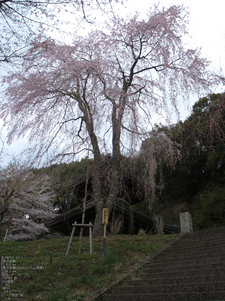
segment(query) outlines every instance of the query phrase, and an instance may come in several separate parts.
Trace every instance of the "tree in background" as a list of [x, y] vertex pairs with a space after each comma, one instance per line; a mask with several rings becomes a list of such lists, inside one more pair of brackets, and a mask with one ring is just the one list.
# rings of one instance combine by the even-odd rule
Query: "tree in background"
[[[71, 159], [77, 154], [82, 153], [86, 150], [92, 150], [94, 159], [93, 178], [93, 195], [96, 201], [96, 208], [95, 235], [101, 232], [102, 207], [106, 206], [111, 210], [118, 192], [118, 177], [122, 153], [128, 153], [137, 146], [139, 141], [147, 137], [151, 127], [151, 119], [153, 114], [157, 113], [162, 116], [168, 113], [167, 109], [171, 106], [176, 110], [178, 99], [188, 100], [191, 91], [200, 91], [210, 87], [215, 76], [207, 70], [209, 63], [206, 59], [201, 59], [199, 49], [185, 49], [181, 38], [187, 33], [188, 14], [183, 6], [172, 6], [167, 9], [154, 7], [144, 21], [137, 14], [128, 21], [115, 16], [110, 22], [105, 24], [105, 30], [97, 30], [84, 37], [75, 37], [72, 45], [62, 45], [49, 38], [42, 37], [36, 38], [31, 47], [23, 57], [22, 69], [6, 78], [8, 86], [5, 96], [1, 101], [1, 115], [9, 129], [8, 142], [16, 137], [20, 137], [28, 133], [31, 141], [38, 141], [36, 159], [45, 156], [52, 148], [54, 158]], [[103, 151], [112, 153], [112, 169], [109, 194], [105, 203], [100, 191], [100, 173], [101, 155]]]
[[3, 168], [0, 169], [0, 225], [1, 225], [5, 216], [9, 209], [12, 199], [13, 194], [19, 189], [25, 170], [23, 166], [22, 166], [17, 162], [11, 162], [7, 167]]
[[[192, 154], [195, 150], [195, 160], [192, 161], [189, 168], [190, 174], [195, 181], [193, 184], [195, 184], [194, 197], [189, 201], [192, 205], [191, 208], [194, 213], [194, 222], [198, 228], [207, 227], [211, 227], [217, 225], [224, 225], [224, 218], [223, 218], [225, 211], [224, 202], [225, 198], [224, 185], [225, 180], [224, 175], [225, 136], [225, 94], [212, 94], [207, 97], [201, 98], [193, 107], [193, 112], [189, 119], [186, 122], [192, 130], [189, 140], [192, 144]], [[188, 128], [184, 122], [184, 129]]]
[[43, 173], [41, 174], [35, 175], [32, 171], [28, 171], [24, 176], [19, 190], [15, 191], [10, 204], [9, 210], [13, 217], [10, 227], [10, 231], [7, 240], [12, 240], [16, 241], [23, 240], [33, 240], [45, 237], [49, 237], [50, 233], [49, 229], [44, 226], [44, 219], [54, 218], [56, 215], [53, 210], [52, 201], [55, 195], [51, 181], [49, 176]]
[[224, 134], [225, 126], [224, 122], [225, 112], [225, 101], [224, 94], [213, 94], [209, 96], [202, 98], [194, 104], [191, 116], [182, 124], [181, 124], [176, 138], [183, 147], [183, 155], [182, 164], [186, 162], [188, 172], [192, 180], [201, 181], [205, 178], [206, 182], [211, 176], [215, 177], [223, 168], [224, 148], [225, 138]]
[[148, 138], [143, 141], [139, 155], [137, 157], [136, 164], [134, 164], [135, 168], [139, 171], [139, 174], [145, 183], [146, 197], [150, 195], [151, 201], [148, 205], [151, 212], [151, 204], [153, 202], [155, 195], [155, 190], [159, 191], [163, 190], [165, 183], [165, 168], [169, 174], [174, 170], [178, 161], [181, 159], [181, 150], [180, 152], [181, 145], [172, 139], [170, 132], [170, 127], [164, 126], [159, 126], [155, 125], [155, 126], [151, 132], [149, 132]]
[[[36, 175], [32, 171], [25, 168], [17, 162], [11, 162], [7, 167], [1, 170], [0, 177], [1, 175], [0, 182], [0, 228], [4, 230], [9, 227], [11, 229], [8, 233], [7, 240], [25, 240], [36, 239], [49, 234], [49, 230], [43, 225], [43, 220], [55, 217], [56, 215], [53, 211], [53, 206], [51, 202], [55, 196], [52, 183], [49, 175], [40, 172]], [[5, 232], [0, 234], [5, 235]]]
[[223, 217], [224, 215], [224, 197], [225, 193], [223, 190], [225, 180], [224, 175], [224, 164], [225, 146], [224, 141], [225, 126], [224, 122], [225, 114], [225, 101], [224, 94], [213, 94], [203, 98], [194, 104], [192, 113], [184, 122], [180, 122], [166, 130], [171, 139], [180, 145], [181, 157], [177, 163], [172, 174], [168, 172], [168, 168], [164, 164], [163, 171], [163, 175], [165, 186], [159, 199], [159, 203], [169, 212], [168, 208], [170, 207], [171, 216], [179, 213], [175, 210], [174, 214], [172, 212], [173, 208], [192, 212], [194, 219], [194, 226], [199, 228], [206, 227], [211, 227], [217, 225], [224, 225]]

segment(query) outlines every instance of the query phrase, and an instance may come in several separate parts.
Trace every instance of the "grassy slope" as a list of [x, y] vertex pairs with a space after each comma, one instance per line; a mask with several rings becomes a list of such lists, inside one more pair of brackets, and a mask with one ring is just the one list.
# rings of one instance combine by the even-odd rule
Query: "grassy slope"
[[9, 259], [15, 259], [20, 256], [16, 264], [18, 277], [10, 287], [11, 292], [18, 290], [19, 293], [23, 293], [21, 300], [39, 300], [44, 301], [71, 300], [76, 301], [81, 300], [85, 300], [96, 291], [100, 291], [107, 284], [126, 271], [128, 267], [144, 260], [146, 256], [158, 250], [177, 235], [170, 235], [132, 236], [121, 235], [117, 236], [108, 236], [106, 239], [106, 255], [104, 261], [102, 256], [103, 238], [93, 238], [93, 255], [89, 255], [89, 237], [83, 237], [83, 254], [77, 255], [79, 246], [78, 237], [74, 237], [68, 259], [65, 255], [69, 241], [69, 237], [57, 239], [42, 240], [26, 242], [12, 242], [0, 243], [0, 256], [10, 256]]

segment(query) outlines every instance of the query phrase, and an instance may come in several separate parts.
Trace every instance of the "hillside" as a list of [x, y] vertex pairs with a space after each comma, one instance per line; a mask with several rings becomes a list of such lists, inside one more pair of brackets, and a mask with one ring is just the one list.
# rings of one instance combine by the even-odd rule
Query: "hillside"
[[[8, 285], [9, 294], [20, 294], [23, 301], [39, 300], [42, 301], [60, 301], [65, 300], [78, 301], [85, 300], [95, 292], [99, 291], [114, 280], [120, 275], [126, 272], [136, 264], [140, 264], [145, 262], [146, 256], [160, 249], [167, 243], [174, 239], [178, 235], [142, 235], [130, 236], [120, 235], [106, 237], [106, 254], [104, 260], [102, 254], [103, 238], [93, 238], [93, 255], [89, 255], [89, 242], [87, 237], [83, 239], [83, 254], [77, 255], [79, 246], [77, 237], [73, 239], [68, 259], [65, 256], [69, 240], [69, 237], [45, 240], [41, 240], [26, 242], [0, 242], [2, 266], [4, 264], [3, 260], [8, 260], [11, 267], [16, 267], [9, 273], [13, 280]], [[4, 300], [2, 295], [2, 301]]]

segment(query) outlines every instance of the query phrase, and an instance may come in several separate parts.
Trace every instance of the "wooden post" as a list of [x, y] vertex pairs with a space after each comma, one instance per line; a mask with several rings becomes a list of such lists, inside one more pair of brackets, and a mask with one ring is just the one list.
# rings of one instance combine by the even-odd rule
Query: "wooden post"
[[[84, 224], [85, 218], [86, 203], [87, 197], [88, 182], [89, 178], [89, 159], [88, 162], [87, 171], [86, 175], [85, 190], [85, 196], [83, 200], [82, 218], [82, 223], [81, 221], [82, 226]], [[80, 236], [80, 241], [78, 254], [81, 254], [82, 252], [82, 242], [83, 230], [83, 226], [82, 227], [81, 225]], [[88, 152], [88, 159], [89, 157], [89, 150]]]
[[72, 223], [73, 228], [70, 239], [68, 247], [66, 254], [66, 258], [68, 255], [69, 251], [72, 241], [72, 240], [75, 230], [76, 227], [89, 227], [90, 244], [90, 254], [92, 254], [92, 228], [93, 226], [90, 221], [89, 224], [77, 224], [77, 223], [76, 221], [73, 225]]
[[104, 208], [103, 211], [102, 222], [104, 225], [104, 233], [103, 248], [103, 259], [105, 256], [105, 251], [106, 235], [106, 227], [108, 223], [108, 216], [109, 210], [108, 208]]
[[89, 225], [89, 231], [90, 245], [90, 254], [92, 254], [92, 250], [93, 252], [92, 247], [92, 226], [90, 221], [89, 223], [90, 227]]
[[6, 233], [4, 238], [4, 242], [6, 242], [7, 237], [9, 228], [7, 228]]
[[75, 225], [74, 223], [73, 227], [70, 239], [68, 247], [66, 254], [66, 258], [68, 256], [70, 247], [72, 242], [73, 237], [75, 230], [75, 228], [77, 223], [75, 220]]
[[134, 218], [133, 213], [130, 209], [129, 218], [129, 232], [130, 236], [132, 234], [134, 234]]

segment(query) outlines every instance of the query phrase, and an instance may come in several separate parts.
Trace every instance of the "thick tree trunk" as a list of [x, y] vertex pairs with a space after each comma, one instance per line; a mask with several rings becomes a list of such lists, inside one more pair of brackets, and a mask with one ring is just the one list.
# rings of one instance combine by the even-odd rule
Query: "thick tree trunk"
[[95, 202], [95, 209], [96, 213], [93, 231], [93, 236], [99, 236], [103, 234], [102, 215], [102, 210], [104, 207], [104, 203], [103, 199], [101, 195], [101, 190], [100, 171], [100, 166], [101, 162], [100, 155], [96, 157], [95, 158], [94, 162], [93, 179], [93, 194]]
[[109, 216], [110, 214], [112, 209], [116, 201], [116, 200], [118, 193], [119, 187], [118, 189], [119, 183], [119, 178], [120, 160], [120, 154], [114, 154], [112, 160], [112, 171], [111, 178], [110, 189], [108, 197], [106, 203], [106, 207], [109, 208]]
[[[121, 129], [121, 125], [122, 115], [116, 116], [117, 114], [117, 108], [114, 104], [112, 115], [113, 134], [112, 141], [112, 146], [113, 150], [112, 155], [112, 171], [110, 187], [109, 195], [106, 202], [107, 206], [109, 209], [109, 216], [111, 212], [114, 205], [115, 204], [119, 189], [119, 173], [121, 160], [120, 143]], [[123, 114], [123, 110], [121, 110], [120, 113]]]
[[92, 116], [91, 112], [88, 106], [84, 105], [86, 102], [83, 103], [79, 102], [80, 109], [84, 114], [83, 118], [85, 122], [91, 141], [93, 149], [94, 157], [93, 182], [93, 194], [95, 202], [96, 215], [94, 224], [93, 235], [96, 236], [102, 235], [103, 231], [102, 218], [102, 210], [105, 206], [109, 208], [109, 216], [115, 203], [118, 192], [120, 162], [121, 160], [120, 146], [121, 126], [125, 107], [126, 99], [125, 95], [127, 90], [127, 84], [124, 78], [124, 85], [123, 90], [124, 94], [121, 95], [119, 108], [116, 103], [113, 101], [112, 120], [113, 133], [112, 142], [113, 151], [112, 154], [112, 171], [110, 188], [109, 195], [105, 204], [101, 195], [101, 175], [100, 171], [101, 159], [99, 147], [97, 137], [95, 134]]
[[101, 194], [101, 176], [100, 171], [101, 159], [100, 152], [96, 152], [94, 155], [94, 159], [93, 178], [93, 194], [95, 202], [95, 209], [96, 213], [93, 231], [93, 237], [102, 235], [103, 231], [102, 221], [101, 219], [102, 215], [102, 211], [104, 204]]
[[97, 200], [95, 204], [95, 209], [96, 213], [94, 225], [93, 234], [94, 237], [99, 236], [103, 236], [103, 232], [104, 228], [102, 222], [102, 215], [103, 209], [105, 206], [103, 200]]
[[96, 214], [93, 231], [93, 236], [98, 236], [102, 235], [103, 231], [102, 220], [101, 221], [102, 212], [103, 204], [104, 206], [103, 200], [101, 194], [101, 175], [100, 171], [101, 161], [101, 157], [98, 142], [96, 134], [95, 136], [93, 121], [91, 113], [89, 111], [89, 107], [86, 111], [83, 106], [80, 104], [81, 109], [84, 114], [84, 119], [91, 142], [93, 149], [94, 157], [93, 176], [92, 182], [93, 186], [93, 195], [95, 202], [95, 206]]
[[101, 164], [100, 157], [98, 159], [97, 157], [94, 163], [93, 178], [93, 192], [95, 203], [95, 209], [96, 213], [93, 231], [93, 237], [102, 235], [103, 231], [102, 218], [102, 211], [104, 204], [101, 194], [101, 190], [100, 171], [100, 162]]
[[106, 202], [107, 206], [109, 209], [109, 214], [110, 214], [114, 204], [115, 204], [116, 200], [119, 190], [119, 173], [121, 161], [121, 156], [120, 143], [122, 124], [122, 120], [124, 115], [124, 111], [126, 106], [127, 98], [127, 91], [132, 82], [133, 76], [133, 69], [130, 71], [132, 71], [128, 82], [125, 77], [124, 75], [123, 82], [123, 86], [119, 100], [118, 105], [117, 103], [113, 101], [112, 104], [113, 105], [112, 112], [112, 127], [113, 131], [112, 144], [113, 153], [112, 151], [112, 170], [110, 190], [109, 195]]

